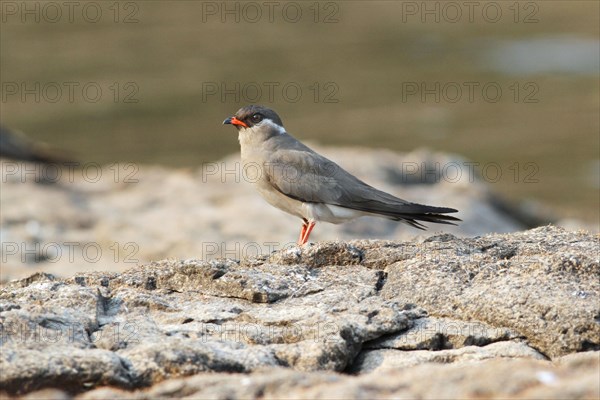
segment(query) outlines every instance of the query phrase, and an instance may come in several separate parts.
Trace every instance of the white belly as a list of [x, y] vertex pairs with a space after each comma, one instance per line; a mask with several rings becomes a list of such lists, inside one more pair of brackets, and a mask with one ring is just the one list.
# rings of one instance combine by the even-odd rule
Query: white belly
[[255, 188], [268, 203], [277, 208], [288, 213], [299, 217], [300, 218], [307, 218], [302, 211], [304, 203], [284, 195], [275, 189], [267, 182], [262, 180], [254, 183]]
[[319, 203], [302, 203], [303, 212], [306, 218], [310, 220], [327, 222], [337, 224], [349, 221], [368, 214], [363, 212], [342, 207], [334, 205]]
[[349, 221], [368, 214], [363, 212], [328, 204], [303, 202], [296, 200], [285, 195], [276, 190], [267, 182], [262, 181], [254, 184], [257, 190], [268, 203], [277, 208], [288, 213], [310, 221], [322, 221], [337, 224]]

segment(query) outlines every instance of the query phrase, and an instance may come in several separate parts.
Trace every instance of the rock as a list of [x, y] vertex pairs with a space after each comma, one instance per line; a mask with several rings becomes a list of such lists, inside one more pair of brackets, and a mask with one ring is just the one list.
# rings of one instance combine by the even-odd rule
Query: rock
[[32, 392], [22, 397], [23, 399], [30, 400], [37, 400], [41, 399], [48, 400], [67, 400], [73, 398], [69, 394], [65, 392], [58, 389], [44, 389], [38, 391]]
[[114, 389], [101, 388], [82, 394], [78, 398], [87, 400], [112, 398], [116, 399], [191, 398], [238, 399], [254, 398], [277, 399], [307, 399], [351, 398], [360, 399], [387, 398], [528, 398], [544, 399], [569, 398], [574, 399], [597, 398], [600, 393], [600, 352], [581, 353], [581, 360], [577, 365], [567, 366], [559, 359], [557, 363], [528, 359], [498, 359], [478, 361], [466, 361], [460, 364], [424, 364], [409, 368], [395, 369], [355, 377], [328, 372], [297, 372], [286, 369], [274, 369], [259, 371], [250, 375], [212, 374], [199, 374], [192, 377], [168, 380], [145, 390], [136, 391], [132, 393]]
[[467, 346], [483, 346], [500, 341], [518, 339], [518, 334], [506, 328], [495, 327], [479, 322], [467, 322], [445, 318], [428, 317], [416, 320], [413, 326], [406, 331], [381, 337], [366, 344], [364, 348], [371, 349], [421, 350], [432, 350], [455, 349]]
[[468, 361], [478, 361], [497, 358], [529, 358], [542, 360], [546, 358], [530, 347], [523, 343], [509, 341], [494, 343], [483, 347], [469, 346], [454, 350], [429, 351], [425, 350], [401, 351], [387, 349], [379, 350], [365, 350], [355, 359], [349, 372], [357, 374], [370, 373], [379, 373], [386, 370], [395, 370], [427, 363], [438, 363], [442, 364], [461, 363]]
[[84, 397], [146, 398], [187, 396], [229, 398], [268, 397], [452, 397], [550, 395], [551, 389], [568, 397], [598, 395], [597, 376], [600, 341], [600, 292], [598, 252], [599, 236], [549, 226], [512, 234], [493, 234], [470, 239], [447, 234], [406, 242], [375, 241], [327, 242], [277, 251], [270, 255], [236, 260], [166, 260], [143, 264], [122, 272], [82, 272], [66, 279], [40, 273], [0, 288], [1, 358], [0, 392], [23, 394], [54, 387]]
[[119, 386], [125, 388], [133, 388], [133, 380], [129, 372], [129, 366], [127, 361], [112, 352], [99, 349], [81, 349], [74, 346], [52, 345], [45, 343], [37, 343], [26, 346], [15, 346], [3, 345], [0, 361], [0, 366], [2, 373], [0, 380], [0, 388], [10, 393], [26, 393], [41, 388], [51, 387], [74, 392], [92, 388], [101, 385]]
[[[357, 266], [334, 266], [314, 270], [307, 266], [286, 267], [265, 263], [250, 269], [225, 259], [221, 262], [187, 262], [165, 261], [141, 266], [119, 275], [94, 273], [77, 275], [66, 280], [48, 278], [44, 281], [30, 279], [9, 285], [0, 293], [0, 298], [8, 304], [20, 304], [21, 308], [6, 307], [2, 314], [5, 340], [1, 367], [8, 372], [0, 378], [1, 386], [11, 392], [27, 391], [52, 385], [59, 380], [67, 388], [78, 387], [83, 377], [95, 377], [97, 383], [125, 387], [148, 385], [173, 376], [189, 375], [204, 371], [249, 372], [263, 366], [286, 366], [301, 370], [344, 370], [360, 350], [362, 344], [385, 333], [405, 329], [411, 320], [424, 315], [421, 310], [402, 310], [396, 303], [384, 301], [377, 294], [379, 271]], [[20, 370], [31, 370], [38, 351], [62, 364], [82, 363], [80, 370], [72, 368], [70, 374], [48, 369], [45, 363], [38, 365], [47, 375], [36, 372], [36, 379], [24, 386]], [[104, 370], [96, 360], [98, 352], [114, 355], [110, 362], [124, 365], [123, 373], [115, 377], [106, 377], [98, 372]], [[20, 335], [23, 327], [37, 334]], [[91, 360], [79, 359], [89, 349]], [[73, 354], [64, 344], [79, 349]]]
[[[409, 258], [386, 266], [387, 280], [380, 293], [386, 299], [417, 304], [434, 316], [479, 321], [498, 327], [505, 327], [528, 339], [534, 348], [551, 358], [574, 352], [600, 349], [600, 309], [598, 296], [600, 267], [597, 253], [600, 243], [600, 236], [566, 231], [560, 228], [544, 227], [513, 234], [493, 235], [472, 239], [451, 239], [447, 236], [433, 237], [420, 244], [406, 245], [402, 251], [411, 254]], [[365, 253], [365, 263], [369, 263], [370, 252], [376, 260], [381, 260], [387, 252], [387, 248], [373, 250], [356, 243]]]

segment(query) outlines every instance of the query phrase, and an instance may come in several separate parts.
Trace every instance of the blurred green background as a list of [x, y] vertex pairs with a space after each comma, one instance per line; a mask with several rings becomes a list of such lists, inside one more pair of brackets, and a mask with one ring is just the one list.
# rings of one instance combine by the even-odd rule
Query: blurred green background
[[[290, 132], [299, 138], [329, 145], [382, 147], [404, 152], [421, 147], [456, 153], [484, 165], [497, 162], [503, 173], [493, 189], [511, 199], [537, 199], [551, 206], [558, 214], [598, 221], [600, 166], [599, 1], [537, 1], [455, 2], [351, 1], [327, 2], [202, 2], [198, 1], [74, 2], [71, 11], [61, 2], [1, 2], [0, 69], [2, 85], [1, 123], [73, 153], [79, 160], [105, 163], [124, 161], [175, 166], [196, 166], [239, 150], [235, 130], [221, 126], [222, 120], [250, 101], [275, 107]], [[434, 91], [422, 97], [421, 86]]]

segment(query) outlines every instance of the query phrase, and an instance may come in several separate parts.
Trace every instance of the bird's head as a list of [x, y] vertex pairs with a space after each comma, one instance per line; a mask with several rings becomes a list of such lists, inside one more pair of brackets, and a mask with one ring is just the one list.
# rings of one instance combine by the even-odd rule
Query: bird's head
[[230, 124], [235, 126], [241, 135], [259, 136], [261, 138], [265, 139], [271, 136], [286, 133], [282, 121], [275, 111], [266, 107], [258, 105], [249, 105], [238, 110], [235, 115], [224, 120], [222, 124]]

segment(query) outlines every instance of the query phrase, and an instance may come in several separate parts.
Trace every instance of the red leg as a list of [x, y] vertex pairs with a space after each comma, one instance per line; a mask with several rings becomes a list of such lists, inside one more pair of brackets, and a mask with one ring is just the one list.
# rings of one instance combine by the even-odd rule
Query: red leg
[[311, 221], [307, 225], [303, 225], [303, 231], [301, 235], [301, 237], [298, 244], [303, 245], [308, 241], [310, 234], [313, 229], [315, 225], [315, 222]]
[[298, 245], [304, 244], [302, 242], [302, 241], [306, 231], [308, 225], [306, 220], [304, 220], [302, 225], [300, 234], [298, 240]]

